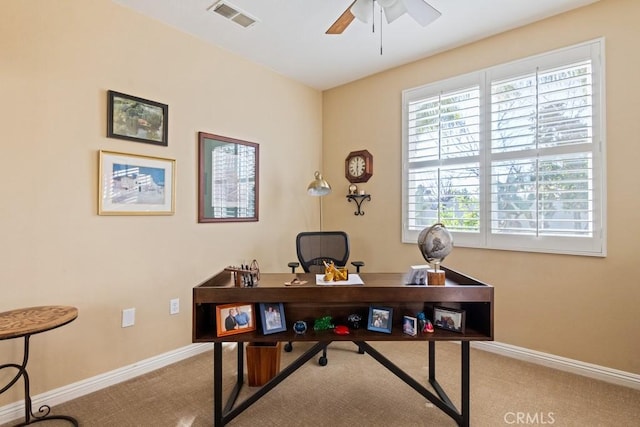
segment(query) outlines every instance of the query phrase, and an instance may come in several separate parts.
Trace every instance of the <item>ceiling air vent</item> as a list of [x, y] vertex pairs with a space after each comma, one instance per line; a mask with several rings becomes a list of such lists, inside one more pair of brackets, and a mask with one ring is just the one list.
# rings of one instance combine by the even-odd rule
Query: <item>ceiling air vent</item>
[[235, 6], [224, 0], [214, 3], [208, 10], [212, 11], [227, 19], [232, 21], [246, 28], [249, 27], [257, 22], [257, 19], [250, 16]]

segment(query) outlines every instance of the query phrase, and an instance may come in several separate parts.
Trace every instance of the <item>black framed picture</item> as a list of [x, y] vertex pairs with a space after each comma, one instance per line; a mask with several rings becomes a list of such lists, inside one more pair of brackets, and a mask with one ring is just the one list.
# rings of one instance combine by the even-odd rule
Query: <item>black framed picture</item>
[[168, 105], [153, 101], [109, 90], [108, 95], [107, 122], [107, 137], [116, 138], [164, 146], [168, 146]]
[[465, 333], [465, 311], [446, 307], [436, 307], [434, 309], [434, 326], [438, 328], [460, 333]]
[[393, 309], [389, 307], [375, 306], [370, 306], [368, 318], [368, 324], [367, 329], [373, 331], [388, 333], [391, 333], [392, 327]]
[[260, 303], [259, 308], [262, 324], [262, 329], [264, 334], [269, 334], [286, 331], [286, 323], [283, 303]]

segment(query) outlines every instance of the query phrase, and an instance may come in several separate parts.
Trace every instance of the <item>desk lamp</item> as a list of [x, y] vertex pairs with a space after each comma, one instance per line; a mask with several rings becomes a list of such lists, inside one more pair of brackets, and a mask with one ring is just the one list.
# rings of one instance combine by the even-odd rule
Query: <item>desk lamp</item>
[[[331, 193], [331, 187], [328, 182], [324, 179], [319, 171], [316, 170], [314, 180], [308, 185], [307, 190], [308, 194], [312, 196], [317, 196], [321, 197], [327, 195]], [[322, 198], [320, 198], [320, 231], [322, 231]]]

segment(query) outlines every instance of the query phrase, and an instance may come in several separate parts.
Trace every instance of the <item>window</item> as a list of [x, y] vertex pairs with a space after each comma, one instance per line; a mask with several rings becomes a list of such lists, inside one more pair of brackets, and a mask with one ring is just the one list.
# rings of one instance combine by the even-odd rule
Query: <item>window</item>
[[587, 43], [412, 89], [403, 92], [403, 242], [416, 242], [420, 230], [440, 221], [452, 232], [456, 246], [602, 256], [606, 255], [604, 222], [605, 206], [604, 117], [603, 40]]

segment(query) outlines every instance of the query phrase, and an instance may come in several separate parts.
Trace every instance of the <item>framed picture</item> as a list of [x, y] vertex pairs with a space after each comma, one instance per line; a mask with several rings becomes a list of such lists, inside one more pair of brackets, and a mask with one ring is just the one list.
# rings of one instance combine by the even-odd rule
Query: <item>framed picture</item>
[[259, 303], [259, 310], [262, 323], [262, 329], [264, 334], [268, 334], [287, 331], [284, 310], [284, 305], [281, 303]]
[[435, 327], [461, 333], [465, 333], [465, 311], [461, 310], [443, 307], [434, 307], [434, 325]]
[[254, 309], [252, 304], [240, 303], [235, 303], [231, 304], [222, 304], [216, 306], [216, 332], [218, 337], [255, 331], [256, 325]]
[[368, 330], [387, 333], [391, 333], [392, 327], [393, 309], [389, 307], [370, 306], [368, 318]]
[[403, 323], [402, 325], [403, 329], [403, 333], [408, 334], [406, 335], [416, 336], [417, 334], [417, 318], [415, 317], [405, 315], [403, 318]]
[[175, 194], [175, 160], [163, 158], [99, 150], [99, 170], [98, 215], [170, 215], [174, 214]]
[[109, 90], [108, 95], [107, 122], [107, 137], [116, 138], [164, 146], [168, 146], [168, 105]]
[[259, 193], [259, 144], [206, 133], [199, 131], [199, 199], [198, 222], [202, 223], [215, 222], [243, 222], [258, 221]]

